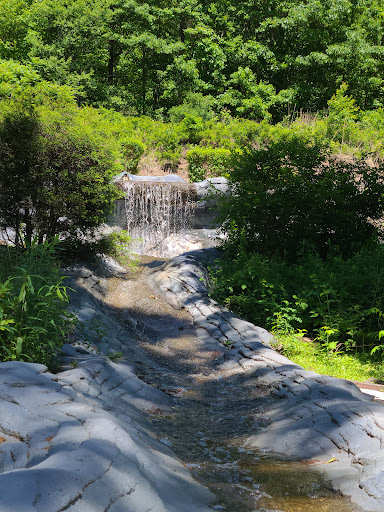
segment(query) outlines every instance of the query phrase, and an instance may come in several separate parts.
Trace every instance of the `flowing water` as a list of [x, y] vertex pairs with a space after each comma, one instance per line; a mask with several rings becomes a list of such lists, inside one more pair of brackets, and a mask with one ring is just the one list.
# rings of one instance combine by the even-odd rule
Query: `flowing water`
[[[234, 512], [360, 512], [359, 508], [333, 490], [316, 467], [317, 461], [293, 462], [273, 454], [269, 446], [264, 451], [249, 449], [248, 439], [260, 429], [268, 427], [269, 420], [265, 412], [267, 406], [274, 398], [270, 396], [268, 388], [259, 387], [254, 380], [241, 371], [221, 372], [218, 361], [225, 347], [214, 350], [201, 349], [191, 318], [185, 310], [174, 310], [162, 297], [155, 295], [138, 271], [129, 277], [109, 279], [109, 286], [105, 301], [124, 326], [128, 317], [134, 319], [135, 333], [137, 344], [146, 353], [150, 363], [135, 361], [139, 370], [139, 377], [173, 397], [174, 406], [169, 414], [153, 414], [151, 419], [159, 429], [161, 442], [171, 447], [198, 480], [215, 494], [217, 498], [212, 510]], [[169, 255], [169, 240], [187, 231], [195, 206], [194, 188], [189, 184], [127, 181], [123, 186], [126, 191], [125, 206], [127, 229], [133, 238], [139, 239], [131, 249], [135, 252], [159, 257]], [[159, 263], [149, 257], [142, 257], [141, 270]]]
[[[135, 319], [137, 343], [150, 359], [151, 364], [138, 362], [139, 377], [173, 397], [174, 405], [169, 414], [153, 414], [151, 420], [157, 425], [161, 441], [172, 448], [196, 479], [209, 488], [218, 498], [212, 509], [230, 512], [356, 512], [361, 510], [347, 499], [334, 492], [316, 468], [317, 461], [293, 462], [282, 458], [270, 452], [271, 446], [264, 451], [250, 449], [246, 441], [260, 429], [268, 426], [269, 420], [265, 413], [266, 407], [274, 398], [270, 396], [268, 388], [258, 387], [255, 381], [241, 371], [221, 372], [218, 362], [220, 350], [201, 350], [191, 318], [185, 310], [174, 310], [162, 297], [155, 295], [138, 271], [130, 277], [109, 279], [109, 292], [104, 299], [121, 322], [128, 316]], [[140, 268], [157, 264], [147, 257]]]
[[168, 255], [168, 246], [173, 240], [177, 245], [177, 235], [186, 232], [190, 227], [190, 223], [196, 203], [195, 198], [196, 194], [194, 186], [188, 183], [171, 183], [136, 181], [125, 181], [121, 185], [126, 192], [125, 201], [126, 223], [128, 232], [134, 240], [130, 250], [139, 254], [149, 254], [160, 257]]

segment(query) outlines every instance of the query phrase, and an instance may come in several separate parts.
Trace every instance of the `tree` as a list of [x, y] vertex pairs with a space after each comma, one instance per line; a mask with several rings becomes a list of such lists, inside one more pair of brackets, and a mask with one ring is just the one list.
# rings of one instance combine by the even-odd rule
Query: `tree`
[[268, 119], [270, 116], [268, 110], [274, 104], [276, 96], [274, 88], [272, 85], [261, 82], [257, 82], [256, 78], [250, 68], [240, 68], [232, 74], [227, 90], [218, 98], [218, 102], [222, 108], [226, 108], [234, 114], [239, 114], [241, 117], [253, 119]]
[[90, 101], [94, 104], [102, 103], [105, 99], [107, 86], [109, 80], [112, 38], [110, 24], [113, 13], [110, 0], [42, 0], [38, 2], [32, 0], [28, 16], [28, 28], [26, 39], [28, 46], [28, 57], [33, 66], [44, 79], [55, 82], [61, 85], [66, 84], [74, 88], [79, 99]]
[[21, 59], [25, 57], [28, 46], [26, 42], [27, 25], [25, 13], [28, 9], [29, 2], [26, 0], [0, 0], [0, 58], [4, 58]]
[[233, 186], [233, 195], [224, 201], [221, 217], [224, 231], [228, 232], [230, 244], [267, 255], [278, 254], [292, 260], [296, 258], [303, 242], [309, 245], [322, 257], [326, 257], [331, 248], [337, 248], [343, 256], [347, 257], [363, 246], [370, 238], [379, 234], [370, 220], [379, 218], [382, 214], [384, 205], [383, 186], [383, 166], [373, 169], [363, 162], [347, 163], [329, 160], [320, 145], [314, 141], [298, 135], [292, 135], [257, 150], [251, 150], [239, 155], [230, 176]]
[[55, 101], [51, 98], [47, 101], [37, 104], [37, 96], [27, 89], [24, 93], [1, 105], [2, 115], [0, 119], [0, 227], [14, 229], [16, 234], [16, 244], [21, 245], [25, 239], [28, 244], [37, 235], [39, 242], [52, 239], [56, 233], [64, 233], [68, 236], [83, 236], [103, 222], [113, 207], [117, 192], [111, 182], [114, 171], [114, 155], [112, 146], [80, 116], [79, 110], [74, 103]]
[[[384, 9], [381, 0], [167, 0], [0, 0], [0, 58], [13, 59], [31, 67], [44, 79], [74, 88], [79, 102], [110, 108], [129, 114], [166, 115], [169, 109], [181, 103], [190, 92], [207, 94], [219, 98], [224, 96], [237, 115], [259, 117], [260, 98], [266, 96], [266, 88], [272, 85], [276, 93], [276, 104], [270, 107], [275, 120], [280, 120], [286, 113], [285, 102], [295, 103], [297, 109], [316, 110], [327, 108], [327, 102], [342, 83], [346, 82], [359, 107], [367, 110], [384, 105], [384, 29]], [[233, 77], [240, 70], [249, 70], [251, 80], [243, 101]], [[251, 99], [256, 87], [256, 103]]]

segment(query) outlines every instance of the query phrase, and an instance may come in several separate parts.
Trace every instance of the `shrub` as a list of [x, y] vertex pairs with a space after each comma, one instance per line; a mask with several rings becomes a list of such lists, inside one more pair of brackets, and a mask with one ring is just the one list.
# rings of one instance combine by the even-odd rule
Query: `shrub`
[[297, 262], [291, 263], [278, 256], [269, 257], [256, 253], [249, 253], [244, 246], [232, 247], [220, 262], [220, 266], [213, 272], [213, 292], [216, 298], [227, 305], [230, 309], [258, 325], [286, 334], [301, 331], [316, 339], [329, 351], [347, 350], [356, 349], [370, 351], [373, 347], [381, 345], [379, 333], [384, 329], [384, 247], [377, 243], [370, 243], [346, 260], [336, 253], [329, 254], [325, 261], [310, 250], [303, 248]]
[[123, 161], [124, 161], [124, 167], [125, 171], [135, 174], [138, 170], [138, 164], [141, 157], [145, 153], [146, 148], [143, 142], [138, 139], [128, 138], [121, 141]]
[[158, 122], [153, 122], [152, 126], [147, 126], [147, 135], [150, 140], [153, 147], [157, 148], [161, 151], [175, 151], [180, 145], [183, 140], [185, 140], [186, 136], [184, 128], [178, 124], [170, 124]]
[[222, 203], [221, 218], [223, 229], [229, 233], [229, 243], [239, 244], [241, 237], [248, 250], [268, 254], [280, 254], [294, 260], [302, 243], [310, 244], [323, 258], [333, 246], [338, 248], [344, 257], [351, 255], [377, 233], [369, 218], [374, 219], [381, 215], [383, 210], [383, 197], [382, 186], [384, 167], [372, 168], [362, 162], [345, 163], [327, 159], [319, 144], [296, 137], [272, 143], [259, 150], [250, 150], [238, 156], [230, 177], [234, 194]]
[[327, 135], [334, 140], [342, 143], [350, 138], [354, 130], [356, 130], [356, 122], [359, 109], [355, 104], [355, 100], [346, 94], [348, 87], [346, 83], [342, 83], [340, 87], [328, 102], [329, 109], [329, 113], [327, 121]]
[[213, 97], [209, 95], [204, 95], [201, 93], [189, 93], [181, 105], [174, 106], [168, 111], [169, 118], [172, 123], [178, 123], [188, 116], [191, 115], [195, 117], [200, 117], [204, 121], [212, 119], [216, 116], [213, 111]]
[[117, 196], [117, 191], [111, 181], [114, 174], [116, 175], [114, 146], [85, 119], [78, 115], [79, 109], [71, 103], [56, 103], [53, 108], [47, 104], [36, 105], [34, 95], [27, 91], [20, 96], [1, 104], [0, 131], [0, 226], [16, 230], [16, 244], [22, 243], [21, 233], [30, 245], [33, 237], [37, 233], [39, 242], [51, 239], [58, 233], [66, 233], [70, 236], [84, 235], [95, 228], [105, 220], [114, 206], [114, 200]]
[[202, 138], [202, 132], [204, 127], [204, 123], [201, 117], [190, 114], [187, 114], [182, 121], [181, 125], [185, 132], [185, 141], [194, 144], [196, 144], [200, 142]]
[[158, 153], [158, 157], [161, 162], [163, 163], [164, 167], [173, 170], [177, 169], [181, 156], [181, 147], [174, 150], [166, 150]]
[[215, 176], [223, 176], [229, 173], [231, 165], [231, 151], [221, 148], [195, 147], [187, 152], [186, 157], [188, 164], [189, 177], [192, 182], [203, 181], [206, 177]]
[[131, 267], [135, 267], [138, 261], [137, 256], [130, 251], [129, 247], [132, 243], [132, 239], [126, 230], [119, 230], [105, 235], [89, 244], [88, 246], [92, 254], [101, 253], [112, 257], [119, 263], [123, 265], [127, 265]]

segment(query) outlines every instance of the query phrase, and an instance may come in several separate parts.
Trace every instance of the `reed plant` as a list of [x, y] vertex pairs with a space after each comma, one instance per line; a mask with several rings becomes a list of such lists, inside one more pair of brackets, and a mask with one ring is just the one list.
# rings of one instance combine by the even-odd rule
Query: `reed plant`
[[66, 305], [68, 301], [67, 288], [64, 283], [66, 278], [60, 275], [56, 257], [58, 246], [58, 238], [38, 245], [36, 239], [24, 249], [6, 246], [0, 246], [0, 360], [5, 361], [18, 360], [45, 364], [51, 367], [64, 341], [72, 322], [66, 311]]

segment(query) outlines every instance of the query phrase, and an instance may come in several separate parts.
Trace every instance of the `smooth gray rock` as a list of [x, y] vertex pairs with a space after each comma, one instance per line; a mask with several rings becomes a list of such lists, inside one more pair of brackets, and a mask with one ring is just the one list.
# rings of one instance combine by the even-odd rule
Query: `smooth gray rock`
[[[42, 365], [19, 362], [0, 363], [0, 512], [57, 512], [65, 510], [84, 512], [108, 511], [157, 512], [208, 512], [213, 497], [208, 490], [196, 482], [170, 449], [157, 441], [157, 434], [149, 420], [151, 412], [169, 412], [174, 400], [166, 394], [137, 378], [135, 365], [124, 359], [117, 363], [102, 355], [92, 346], [78, 338], [75, 345], [63, 345], [64, 358], [75, 361], [78, 367], [53, 375]], [[78, 290], [75, 296], [79, 314], [84, 322], [86, 336], [91, 335], [93, 318], [116, 334], [116, 328], [100, 309], [91, 302], [89, 293], [84, 291], [73, 281], [70, 285]], [[105, 342], [107, 352], [111, 347], [145, 362], [145, 356], [137, 348], [133, 351], [131, 340], [126, 333]], [[84, 270], [80, 279], [96, 284], [98, 280]]]
[[[86, 366], [62, 373], [55, 376], [47, 372], [44, 366], [17, 362], [0, 364], [0, 434], [4, 440], [0, 445], [0, 511], [57, 512], [61, 510], [122, 510], [145, 511], [149, 509], [169, 511], [207, 511], [211, 496], [207, 490], [192, 480], [190, 474], [168, 449], [148, 435], [148, 425], [145, 419], [145, 411], [153, 408], [166, 410], [171, 400], [167, 395], [139, 380], [127, 366], [111, 363], [99, 357], [91, 358]], [[117, 412], [129, 409], [136, 412], [131, 417]], [[90, 407], [89, 394], [98, 398]], [[143, 421], [138, 423], [132, 419], [135, 415]], [[68, 389], [78, 391], [68, 395]]]
[[194, 185], [196, 186], [197, 200], [203, 200], [216, 194], [222, 194], [227, 195], [230, 193], [230, 189], [227, 178], [222, 177], [218, 177], [214, 178], [209, 178], [201, 182], [198, 182]]
[[[272, 349], [268, 344], [274, 339], [267, 330], [240, 319], [208, 297], [205, 272], [200, 263], [204, 258], [200, 251], [195, 254], [191, 253], [170, 260], [164, 267], [158, 267], [149, 277], [149, 281], [156, 290], [162, 283], [166, 272], [167, 279], [178, 280], [184, 289], [174, 286], [175, 293], [190, 313], [197, 328], [199, 340], [212, 339], [232, 348], [224, 352], [224, 359], [218, 368], [224, 372], [243, 372], [253, 380], [253, 385], [265, 388], [274, 399], [262, 413], [271, 419], [267, 429], [256, 424], [258, 433], [248, 438], [247, 445], [256, 449], [266, 450], [296, 459], [320, 459], [325, 464], [319, 468], [330, 480], [334, 488], [349, 496], [365, 510], [380, 512], [384, 511], [384, 407], [363, 393], [351, 382], [316, 374], [305, 370]], [[208, 191], [209, 184], [200, 185], [202, 195]], [[326, 463], [330, 460], [336, 460], [331, 464]]]

